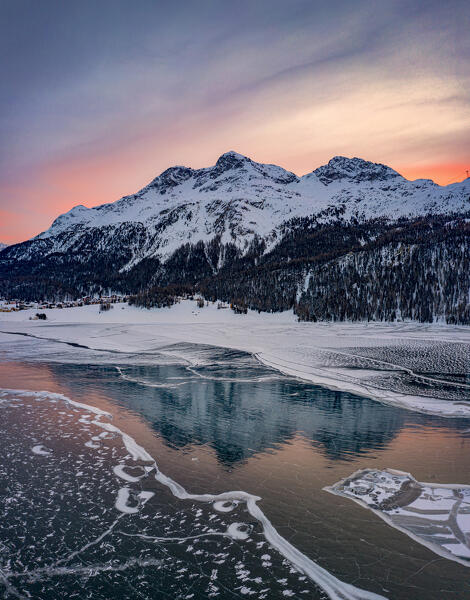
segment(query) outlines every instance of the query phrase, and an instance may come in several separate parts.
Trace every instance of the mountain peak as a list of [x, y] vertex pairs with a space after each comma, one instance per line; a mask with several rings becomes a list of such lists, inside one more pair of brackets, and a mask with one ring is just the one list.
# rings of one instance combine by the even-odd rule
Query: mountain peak
[[145, 190], [152, 188], [157, 188], [163, 191], [178, 185], [191, 177], [194, 172], [191, 168], [183, 166], [174, 166], [165, 170], [147, 185], [144, 189]]
[[229, 150], [220, 156], [218, 160], [222, 159], [227, 157], [230, 158], [241, 160], [251, 160], [246, 156], [241, 154], [233, 150]]
[[240, 168], [246, 165], [246, 163], [252, 163], [251, 159], [232, 150], [221, 155], [218, 159], [216, 163], [215, 167], [222, 171], [228, 170], [236, 168]]
[[380, 163], [374, 163], [357, 157], [351, 158], [340, 156], [335, 156], [325, 165], [316, 169], [314, 173], [326, 186], [336, 180], [346, 180], [358, 183], [364, 181], [382, 181], [397, 177], [401, 177], [398, 173], [389, 167]]
[[276, 165], [260, 163], [255, 161], [250, 158], [231, 150], [221, 155], [217, 161], [215, 166], [211, 168], [211, 177], [219, 177], [223, 172], [234, 170], [243, 175], [247, 170], [252, 175], [260, 176], [278, 184], [288, 184], [298, 180], [296, 175]]

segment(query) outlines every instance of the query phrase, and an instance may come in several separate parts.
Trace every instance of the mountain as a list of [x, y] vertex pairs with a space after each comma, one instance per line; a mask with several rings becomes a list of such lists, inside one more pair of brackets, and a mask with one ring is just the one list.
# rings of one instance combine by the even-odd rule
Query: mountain
[[[349, 252], [370, 254], [387, 245], [385, 265], [403, 261], [405, 255], [394, 252], [395, 245], [430, 247], [427, 260], [439, 262], [437, 244], [445, 246], [444, 256], [456, 245], [465, 270], [468, 253], [468, 220], [470, 209], [470, 179], [442, 187], [429, 180], [409, 181], [389, 167], [356, 158], [334, 157], [327, 164], [301, 177], [274, 165], [261, 164], [234, 152], [227, 152], [211, 167], [199, 169], [178, 166], [167, 169], [136, 194], [93, 208], [78, 206], [57, 218], [49, 229], [29, 241], [9, 247], [0, 254], [0, 294], [25, 297], [73, 296], [110, 290], [141, 294], [140, 301], [148, 303], [170, 285], [183, 285], [198, 288], [210, 297], [239, 301], [262, 310], [297, 309], [302, 302], [313, 302], [306, 281], [314, 288], [317, 276], [328, 288], [328, 272], [351, 271]], [[354, 317], [335, 310], [299, 308], [299, 316], [306, 318], [368, 318], [360, 312]], [[465, 275], [457, 281], [458, 289], [452, 298], [453, 311], [465, 296]], [[466, 319], [451, 314], [441, 301], [439, 311], [431, 310], [431, 318]], [[357, 262], [361, 277], [367, 277], [368, 260]], [[266, 293], [260, 288], [262, 281], [275, 288], [275, 293]], [[446, 265], [440, 265], [445, 281], [435, 285], [446, 284]], [[404, 316], [400, 307], [395, 306], [395, 318]], [[337, 287], [329, 290], [331, 298], [339, 291]], [[380, 311], [374, 310], [371, 318], [380, 318]], [[388, 311], [382, 318], [392, 318]], [[321, 277], [315, 270], [321, 266]]]
[[4, 249], [8, 247], [8, 245], [4, 243], [1, 243], [0, 241], [0, 252]]
[[[222, 244], [233, 243], [244, 252], [256, 235], [273, 243], [277, 238], [278, 228], [290, 218], [324, 214], [323, 221], [329, 220], [339, 209], [346, 220], [356, 217], [361, 220], [382, 216], [390, 218], [438, 213], [459, 212], [470, 209], [470, 181], [441, 188], [430, 180], [407, 181], [390, 168], [355, 158], [335, 157], [326, 165], [301, 178], [277, 166], [260, 164], [234, 152], [228, 152], [220, 157], [214, 167], [195, 170], [180, 166], [169, 168], [136, 194], [93, 208], [78, 206], [57, 218], [49, 229], [35, 238], [48, 253], [63, 252], [78, 245], [85, 231], [108, 228], [117, 233], [123, 225], [132, 225], [145, 236], [145, 241], [132, 249], [132, 258], [123, 268], [128, 268], [144, 258], [157, 256], [166, 259], [185, 242], [208, 242], [219, 234]], [[15, 253], [17, 258], [22, 258], [29, 249], [22, 246]], [[30, 247], [35, 248], [34, 239]]]

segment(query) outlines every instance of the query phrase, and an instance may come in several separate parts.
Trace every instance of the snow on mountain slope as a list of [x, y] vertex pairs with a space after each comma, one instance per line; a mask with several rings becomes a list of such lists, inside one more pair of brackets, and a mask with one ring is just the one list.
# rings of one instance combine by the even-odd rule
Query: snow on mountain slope
[[268, 248], [275, 243], [277, 229], [290, 218], [317, 215], [321, 221], [327, 221], [341, 214], [344, 220], [355, 218], [361, 221], [377, 217], [395, 218], [436, 213], [462, 212], [470, 209], [470, 178], [443, 188], [430, 180], [408, 181], [391, 168], [356, 158], [335, 157], [326, 165], [300, 178], [278, 166], [261, 164], [234, 152], [227, 152], [220, 157], [214, 166], [195, 170], [182, 166], [170, 167], [136, 194], [124, 197], [116, 202], [90, 208], [81, 205], [58, 217], [48, 230], [38, 235], [34, 240], [48, 242], [37, 247], [46, 253], [65, 252], [74, 246], [84, 231], [94, 228], [106, 229], [106, 240], [112, 239], [114, 228], [135, 227], [146, 239], [139, 244], [128, 267], [149, 256], [157, 256], [164, 260], [183, 244], [189, 242], [208, 241], [220, 234], [222, 243], [232, 242], [244, 252], [256, 236], [265, 239]]
[[447, 186], [440, 186], [427, 178], [409, 181], [391, 168], [381, 164], [372, 163], [358, 158], [350, 159], [338, 156], [330, 160], [328, 164], [306, 175], [301, 179], [299, 187], [305, 195], [314, 195], [318, 180], [329, 190], [330, 205], [344, 204], [345, 208], [345, 219], [354, 216], [360, 220], [381, 217], [392, 219], [408, 216], [412, 217], [428, 214], [446, 214], [454, 212], [464, 212], [470, 209], [470, 178]]

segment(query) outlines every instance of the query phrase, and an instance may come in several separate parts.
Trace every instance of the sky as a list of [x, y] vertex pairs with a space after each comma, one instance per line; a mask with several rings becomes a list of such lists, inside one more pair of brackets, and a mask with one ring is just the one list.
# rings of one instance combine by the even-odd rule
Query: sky
[[48, 228], [55, 217], [76, 205], [94, 206], [136, 192], [167, 167], [181, 164], [197, 168], [214, 164], [221, 154], [232, 149], [258, 161], [277, 164], [300, 175], [312, 171], [335, 155], [356, 156], [391, 166], [409, 179], [430, 178], [443, 185], [464, 179], [470, 166], [470, 4], [467, 0], [323, 0], [173, 0], [169, 1], [147, 0], [0, 0], [0, 242], [20, 242]]

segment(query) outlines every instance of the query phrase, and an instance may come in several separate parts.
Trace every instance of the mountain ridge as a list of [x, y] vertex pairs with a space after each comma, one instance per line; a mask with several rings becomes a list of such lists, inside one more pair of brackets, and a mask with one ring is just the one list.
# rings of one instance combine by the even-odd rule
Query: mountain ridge
[[[358, 158], [334, 157], [327, 164], [301, 177], [276, 165], [258, 163], [231, 150], [221, 155], [214, 166], [197, 169], [181, 166], [169, 167], [135, 194], [90, 209], [80, 204], [57, 218], [48, 230], [31, 239], [3, 250], [0, 255], [0, 293], [10, 296], [75, 296], [112, 290], [130, 294], [142, 294], [142, 304], [150, 305], [170, 292], [160, 290], [174, 285], [199, 290], [214, 299], [235, 300], [261, 310], [282, 310], [293, 307], [302, 318], [316, 319], [393, 318], [397, 315], [421, 319], [450, 319], [454, 322], [470, 322], [470, 310], [467, 305], [470, 271], [467, 264], [470, 211], [470, 179], [443, 187], [429, 180], [409, 181], [388, 166]], [[348, 280], [352, 286], [362, 285], [373, 299], [372, 305], [359, 293], [352, 297], [349, 290], [339, 292], [350, 301], [349, 307], [337, 302], [338, 282]], [[378, 305], [384, 293], [371, 278], [388, 286], [399, 299], [387, 298], [384, 311]], [[315, 289], [301, 290], [307, 279], [320, 282], [326, 302], [321, 302]], [[334, 262], [351, 253], [363, 256], [356, 261]], [[427, 282], [434, 269], [440, 270], [433, 290]], [[439, 264], [450, 256], [458, 267], [458, 276], [452, 273], [452, 264]], [[397, 261], [404, 262], [391, 280], [388, 273]], [[419, 297], [414, 308], [409, 296], [429, 295], [429, 299]], [[410, 268], [415, 279], [412, 287], [406, 280]], [[150, 289], [156, 290], [153, 301], [149, 294]], [[442, 296], [451, 293], [450, 302]], [[401, 252], [401, 244], [409, 250]], [[268, 296], [262, 286], [270, 289]]]
[[112, 202], [89, 208], [79, 205], [58, 217], [50, 228], [33, 239], [52, 237], [71, 227], [97, 227], [131, 222], [145, 224], [151, 233], [159, 233], [159, 243], [147, 248], [145, 256], [169, 257], [177, 248], [184, 237], [189, 236], [194, 241], [207, 241], [215, 235], [221, 234], [225, 242], [233, 241], [243, 249], [248, 247], [256, 234], [269, 238], [283, 222], [294, 217], [304, 217], [343, 205], [345, 219], [356, 218], [363, 220], [380, 216], [395, 218], [400, 216], [426, 214], [430, 212], [460, 212], [469, 208], [470, 180], [448, 186], [439, 186], [429, 180], [408, 181], [388, 166], [356, 158], [334, 157], [327, 164], [301, 177], [276, 165], [258, 163], [232, 150], [221, 155], [214, 166], [199, 169], [177, 166], [167, 169], [136, 193]]
[[[78, 205], [60, 216], [53, 222], [52, 227], [57, 220], [67, 215], [76, 215], [87, 211], [102, 210], [133, 198], [141, 197], [145, 193], [151, 190], [156, 190], [162, 195], [170, 189], [178, 186], [192, 177], [196, 178], [194, 189], [200, 188], [203, 184], [201, 180], [205, 175], [211, 180], [217, 179], [226, 171], [237, 169], [246, 169], [247, 166], [255, 169], [276, 183], [283, 184], [310, 182], [315, 179], [327, 186], [334, 181], [348, 180], [357, 183], [364, 181], [385, 181], [389, 179], [396, 179], [413, 184], [426, 184], [438, 189], [448, 189], [469, 182], [470, 178], [444, 186], [441, 186], [430, 179], [408, 180], [392, 168], [380, 163], [376, 163], [355, 157], [351, 158], [339, 155], [335, 156], [327, 163], [301, 176], [273, 164], [259, 163], [232, 150], [221, 155], [213, 166], [196, 169], [181, 165], [172, 166], [166, 169], [137, 192], [123, 197], [112, 202], [88, 208], [83, 205]], [[43, 236], [50, 230], [46, 230], [35, 237]]]

